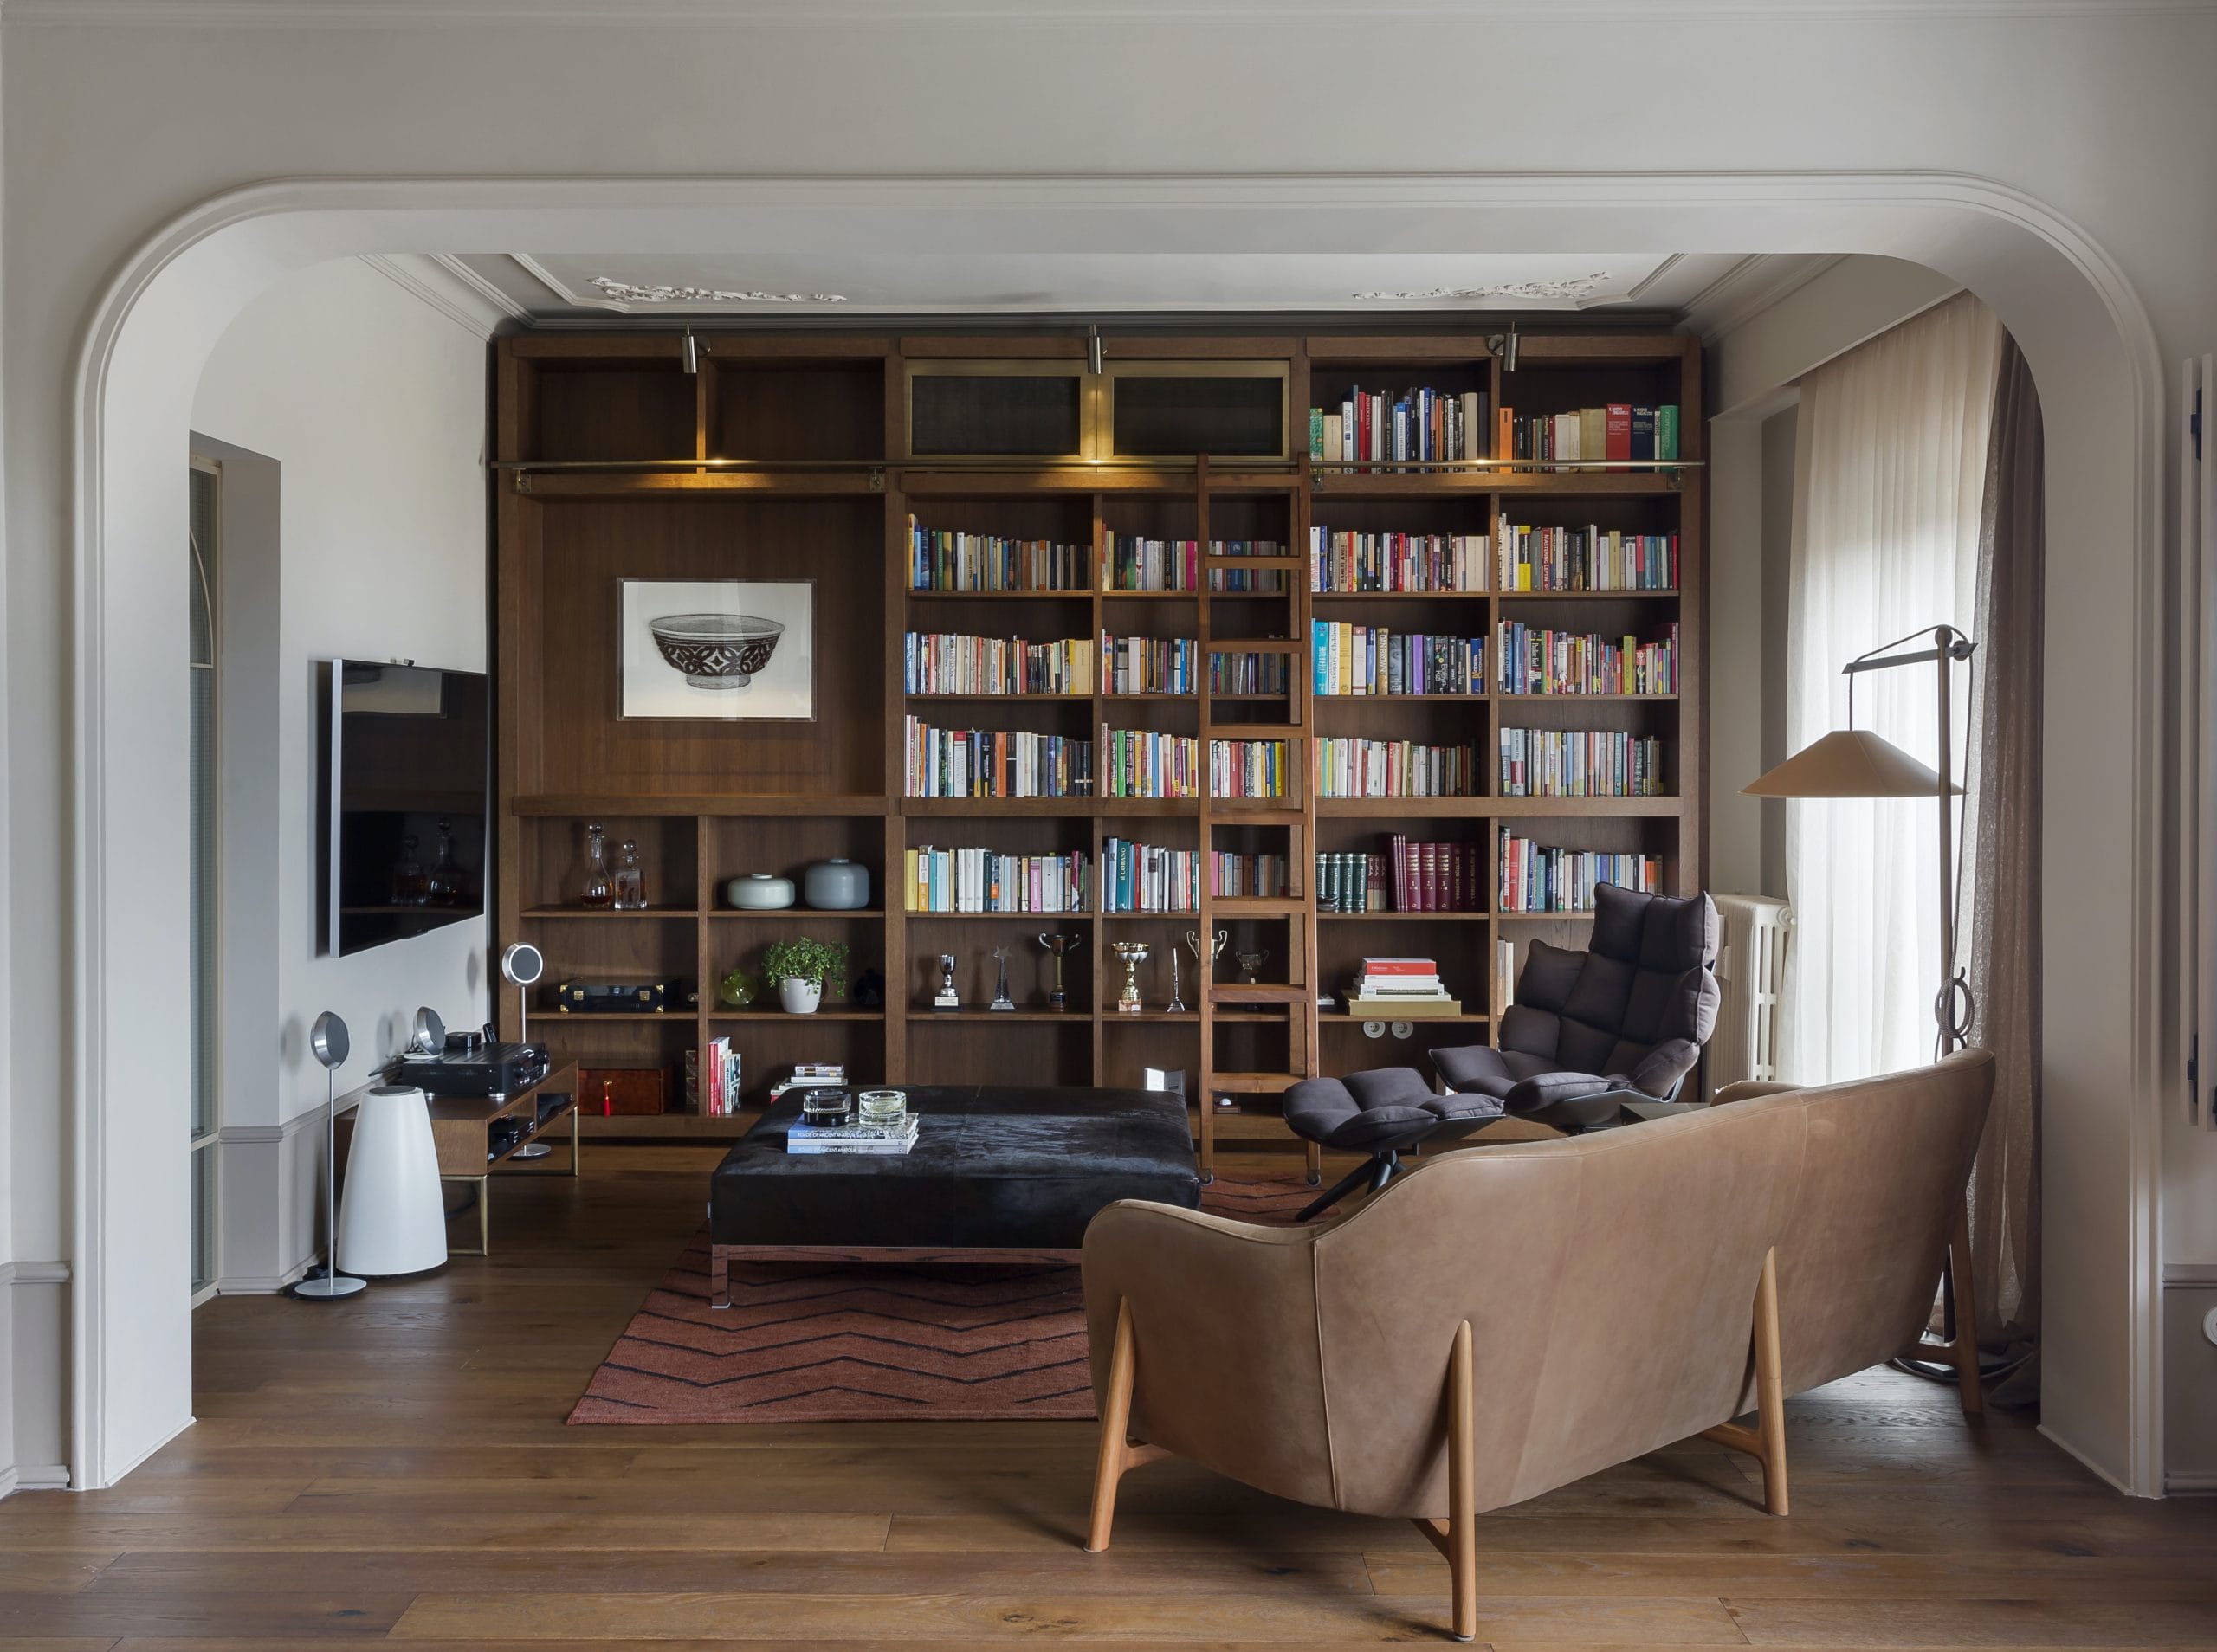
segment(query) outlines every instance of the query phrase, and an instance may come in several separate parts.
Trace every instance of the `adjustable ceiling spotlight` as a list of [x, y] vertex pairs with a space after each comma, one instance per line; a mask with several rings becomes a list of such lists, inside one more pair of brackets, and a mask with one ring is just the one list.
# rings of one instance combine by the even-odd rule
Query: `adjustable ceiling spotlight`
[[1104, 372], [1105, 353], [1104, 345], [1096, 326], [1089, 326], [1087, 344], [1087, 371], [1090, 376], [1100, 376]]
[[698, 343], [688, 323], [682, 336], [681, 358], [683, 373], [689, 375], [697, 375], [699, 369]]
[[1515, 371], [1517, 366], [1518, 337], [1517, 324], [1512, 319], [1505, 333], [1491, 335], [1486, 341], [1490, 352], [1503, 358], [1504, 371]]

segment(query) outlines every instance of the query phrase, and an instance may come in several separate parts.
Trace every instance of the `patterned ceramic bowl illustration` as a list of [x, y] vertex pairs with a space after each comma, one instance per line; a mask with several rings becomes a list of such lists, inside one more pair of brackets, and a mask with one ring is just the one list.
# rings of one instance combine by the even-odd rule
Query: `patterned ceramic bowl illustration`
[[684, 674], [689, 686], [713, 690], [741, 690], [748, 687], [753, 676], [765, 669], [785, 627], [783, 622], [742, 614], [692, 613], [664, 616], [650, 622], [650, 630], [662, 655], [671, 667]]

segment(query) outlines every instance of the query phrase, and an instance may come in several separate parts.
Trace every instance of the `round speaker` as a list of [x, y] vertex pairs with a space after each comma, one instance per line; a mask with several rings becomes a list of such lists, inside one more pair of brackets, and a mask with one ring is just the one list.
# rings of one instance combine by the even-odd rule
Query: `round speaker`
[[309, 1035], [309, 1047], [315, 1059], [328, 1069], [335, 1069], [345, 1062], [350, 1052], [350, 1038], [346, 1023], [334, 1012], [326, 1011], [320, 1014], [313, 1023]]
[[502, 976], [512, 984], [527, 986], [536, 983], [544, 973], [545, 961], [540, 950], [528, 943], [516, 942], [507, 947], [500, 958]]
[[411, 1048], [418, 1053], [434, 1056], [443, 1052], [445, 1040], [445, 1030], [443, 1020], [433, 1008], [420, 1007], [415, 1016]]

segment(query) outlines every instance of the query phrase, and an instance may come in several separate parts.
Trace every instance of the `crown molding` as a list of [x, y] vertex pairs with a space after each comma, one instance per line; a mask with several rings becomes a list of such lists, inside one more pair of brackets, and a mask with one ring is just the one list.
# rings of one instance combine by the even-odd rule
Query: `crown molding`
[[1374, 5], [1354, 0], [640, 0], [618, 7], [599, 0], [0, 0], [0, 22], [40, 27], [397, 29], [550, 25], [575, 28], [823, 28], [860, 23], [917, 26], [966, 23], [1070, 24], [1144, 22], [1399, 23], [1751, 22], [1828, 23], [1982, 21], [2191, 15], [2217, 13], [2217, 0], [1381, 0]]
[[1755, 255], [1744, 258], [1689, 300], [1683, 313], [1685, 325], [1699, 336], [1705, 348], [1748, 324], [1811, 281], [1843, 261], [1846, 255]]
[[527, 319], [527, 312], [449, 255], [408, 255], [361, 254], [360, 261], [387, 277], [397, 286], [465, 330], [481, 341], [491, 337], [502, 322]]

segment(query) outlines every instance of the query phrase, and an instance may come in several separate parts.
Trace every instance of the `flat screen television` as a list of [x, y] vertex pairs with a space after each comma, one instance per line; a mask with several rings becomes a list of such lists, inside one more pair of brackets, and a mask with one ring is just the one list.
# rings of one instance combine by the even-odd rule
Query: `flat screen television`
[[488, 679], [483, 674], [339, 659], [330, 662], [325, 684], [328, 705], [323, 766], [325, 952], [345, 955], [482, 917], [485, 912], [489, 771]]

